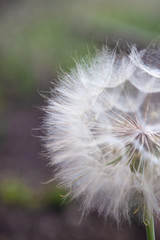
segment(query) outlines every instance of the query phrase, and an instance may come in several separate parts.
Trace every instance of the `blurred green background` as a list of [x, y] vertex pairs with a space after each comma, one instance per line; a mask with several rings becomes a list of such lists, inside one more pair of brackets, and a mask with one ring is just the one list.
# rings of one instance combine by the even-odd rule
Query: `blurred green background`
[[[106, 44], [111, 48], [115, 47], [117, 40], [124, 51], [128, 44], [136, 44], [139, 49], [144, 48], [149, 44], [159, 42], [160, 26], [160, 0], [147, 1], [143, 0], [118, 0], [48, 0], [17, 0], [13, 1], [3, 0], [0, 3], [0, 201], [1, 205], [0, 210], [0, 239], [26, 239], [23, 231], [17, 233], [16, 226], [12, 226], [8, 209], [26, 209], [30, 212], [37, 211], [48, 208], [57, 209], [61, 209], [65, 205], [68, 209], [68, 202], [63, 205], [63, 199], [61, 195], [65, 195], [64, 190], [56, 188], [54, 183], [46, 185], [42, 184], [53, 177], [52, 171], [47, 165], [46, 159], [41, 156], [42, 149], [39, 137], [42, 133], [38, 129], [41, 124], [43, 117], [43, 111], [39, 109], [42, 105], [45, 105], [44, 100], [39, 93], [49, 92], [51, 85], [57, 78], [57, 76], [62, 70], [66, 71], [75, 66], [75, 60], [82, 58], [89, 54], [94, 55], [96, 48], [101, 49]], [[93, 233], [76, 238], [77, 234], [71, 234], [68, 238], [64, 238], [60, 235], [49, 234], [53, 229], [48, 229], [48, 235], [35, 235], [27, 239], [88, 239]], [[133, 232], [127, 240], [132, 239]], [[4, 229], [10, 229], [9, 232]], [[140, 238], [143, 239], [143, 233]], [[6, 211], [2, 211], [5, 207]], [[115, 239], [113, 235], [111, 239]]]

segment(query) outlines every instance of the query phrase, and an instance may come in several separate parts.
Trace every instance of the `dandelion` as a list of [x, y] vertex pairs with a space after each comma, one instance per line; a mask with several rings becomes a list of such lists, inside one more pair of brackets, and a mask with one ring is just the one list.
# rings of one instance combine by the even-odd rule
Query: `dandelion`
[[72, 70], [69, 74], [65, 74], [59, 78], [59, 85], [54, 88], [52, 95], [45, 110], [46, 114], [44, 121], [45, 137], [44, 136], [45, 144], [50, 161], [50, 165], [56, 167], [55, 178], [59, 180], [60, 184], [68, 190], [72, 197], [81, 199], [83, 212], [87, 213], [95, 209], [106, 218], [109, 216], [115, 219], [118, 223], [123, 219], [130, 221], [130, 217], [133, 213], [139, 214], [148, 229], [146, 234], [151, 234], [151, 226], [153, 229], [153, 215], [159, 216], [160, 208], [160, 111], [159, 105], [160, 99], [160, 69], [158, 51], [149, 49], [138, 52], [136, 48], [132, 46], [130, 54], [118, 54], [105, 48], [99, 53], [87, 64], [84, 60], [77, 64], [76, 69]]

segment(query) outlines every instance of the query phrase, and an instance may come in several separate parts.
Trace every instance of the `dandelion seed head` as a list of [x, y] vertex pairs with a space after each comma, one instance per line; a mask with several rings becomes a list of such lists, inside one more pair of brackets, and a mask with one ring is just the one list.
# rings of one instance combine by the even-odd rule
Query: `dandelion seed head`
[[59, 181], [62, 186], [69, 190], [72, 197], [81, 199], [83, 212], [87, 213], [95, 209], [106, 218], [111, 215], [119, 223], [122, 218], [130, 220], [130, 214], [139, 209], [143, 209], [145, 204], [152, 213], [158, 214], [160, 205], [160, 190], [159, 186], [160, 174], [160, 112], [159, 108], [160, 96], [160, 70], [156, 56], [157, 52], [153, 50], [147, 50], [139, 51], [134, 47], [132, 47], [130, 54], [117, 55], [115, 51], [110, 51], [105, 48], [99, 53], [88, 63], [83, 61], [77, 64], [76, 68], [69, 73], [61, 76], [59, 86], [55, 87], [45, 109], [46, 113], [43, 127], [45, 131], [44, 141], [51, 165], [56, 166], [57, 170], [55, 176]]

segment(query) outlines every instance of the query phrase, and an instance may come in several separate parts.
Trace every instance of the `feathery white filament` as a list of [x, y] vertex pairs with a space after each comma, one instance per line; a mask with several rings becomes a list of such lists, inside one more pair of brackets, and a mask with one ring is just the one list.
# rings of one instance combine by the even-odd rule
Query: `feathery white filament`
[[55, 88], [46, 108], [46, 115], [44, 123], [45, 133], [45, 144], [50, 160], [50, 164], [57, 167], [56, 179], [57, 177], [61, 184], [71, 192], [73, 198], [81, 198], [84, 211], [88, 212], [92, 209], [97, 209], [99, 213], [106, 217], [109, 215], [113, 217], [118, 221], [123, 217], [129, 219], [129, 213], [137, 208], [147, 205], [151, 212], [159, 213], [160, 201], [160, 190], [159, 186], [160, 172], [160, 111], [158, 105], [160, 101], [160, 70], [156, 66], [152, 66], [145, 61], [146, 50], [139, 52], [133, 47], [129, 55], [118, 55], [105, 49], [92, 60], [88, 65], [85, 63], [77, 64], [77, 68], [69, 74], [64, 75], [60, 80], [59, 86]]

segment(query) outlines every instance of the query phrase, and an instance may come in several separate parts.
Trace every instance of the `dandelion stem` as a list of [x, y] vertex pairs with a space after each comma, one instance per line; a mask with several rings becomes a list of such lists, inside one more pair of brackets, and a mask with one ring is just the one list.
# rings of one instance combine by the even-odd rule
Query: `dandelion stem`
[[145, 213], [145, 218], [144, 222], [146, 230], [147, 240], [155, 240], [155, 236], [154, 223], [154, 219], [153, 214], [151, 215], [149, 214], [148, 209], [146, 206], [144, 211], [145, 211], [144, 215]]

